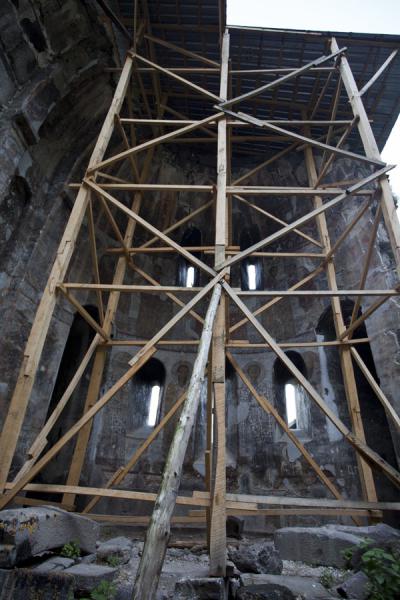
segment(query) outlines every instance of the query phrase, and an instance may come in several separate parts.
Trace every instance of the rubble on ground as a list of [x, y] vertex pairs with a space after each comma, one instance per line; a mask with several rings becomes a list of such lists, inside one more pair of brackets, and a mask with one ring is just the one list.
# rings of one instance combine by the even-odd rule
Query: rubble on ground
[[[372, 547], [398, 550], [400, 543], [400, 531], [381, 524], [368, 527], [327, 526], [282, 528], [275, 532], [274, 539], [229, 539], [227, 553], [227, 573], [225, 578], [209, 576], [209, 560], [205, 541], [189, 537], [169, 543], [155, 600], [330, 600], [341, 598], [352, 600], [368, 600], [370, 581], [360, 568], [363, 552]], [[0, 600], [71, 600], [89, 596], [100, 587], [105, 586], [115, 600], [131, 600], [135, 578], [143, 547], [143, 541], [122, 536], [99, 541], [100, 528], [89, 519], [51, 507], [4, 510], [0, 516]], [[345, 558], [342, 552], [350, 548], [352, 552]]]

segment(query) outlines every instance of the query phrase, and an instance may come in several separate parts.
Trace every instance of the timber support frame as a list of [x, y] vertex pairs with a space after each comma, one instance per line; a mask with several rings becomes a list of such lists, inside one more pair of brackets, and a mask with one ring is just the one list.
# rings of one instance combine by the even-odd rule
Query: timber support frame
[[[252, 91], [232, 96], [232, 78], [253, 74], [231, 68], [229, 29], [221, 30], [219, 61], [154, 36], [143, 2], [135, 2], [134, 44], [126, 54], [113, 99], [81, 183], [70, 182], [71, 188], [78, 187], [77, 196], [34, 321], [0, 440], [0, 508], [30, 502], [25, 492], [59, 494], [59, 506], [72, 510], [78, 496], [88, 497], [83, 513], [97, 520], [150, 524], [133, 595], [137, 600], [155, 597], [172, 523], [202, 523], [207, 529], [211, 576], [226, 576], [226, 515], [267, 516], [296, 514], [347, 515], [360, 524], [364, 518], [378, 519], [384, 510], [400, 510], [400, 502], [378, 502], [374, 478], [376, 469], [400, 488], [400, 473], [367, 445], [354, 368], [360, 368], [395, 429], [400, 427], [400, 418], [357, 351], [369, 338], [353, 339], [354, 330], [390, 298], [400, 296], [400, 286], [377, 290], [365, 288], [378, 226], [382, 215], [400, 275], [400, 232], [387, 175], [391, 167], [383, 163], [361, 98], [397, 56], [393, 51], [374, 77], [359, 92], [345, 50], [332, 38], [329, 55], [318, 56], [296, 69], [258, 70]], [[80, 480], [95, 417], [162, 346], [194, 348], [197, 354], [188, 388], [181, 394], [150, 435], [102, 487], [82, 486]], [[278, 424], [325, 487], [328, 498], [317, 499], [233, 494], [226, 486], [226, 360], [257, 403]], [[240, 355], [256, 347], [275, 354], [356, 454], [362, 499], [344, 499], [336, 482], [330, 479], [270, 400], [263, 396], [240, 364]], [[56, 303], [68, 300], [96, 333], [77, 371], [27, 453], [26, 460], [11, 481], [10, 471]], [[331, 341], [277, 342], [261, 322], [261, 315], [279, 303], [299, 296], [312, 302], [315, 297], [327, 296], [333, 310], [336, 339]], [[270, 94], [273, 101], [280, 86], [304, 76], [331, 80], [333, 73], [339, 78], [330, 113], [324, 120], [313, 118], [328, 85], [316, 86], [312, 105], [302, 109], [300, 119], [260, 119], [235, 107], [241, 103], [257, 107], [261, 94]], [[285, 352], [285, 348], [331, 346], [338, 348], [351, 425], [348, 429]], [[165, 185], [150, 180], [151, 164], [160, 146], [170, 143], [215, 144], [215, 182]], [[114, 339], [111, 334], [122, 294], [164, 294], [176, 308], [174, 316], [148, 339]], [[230, 285], [231, 269], [247, 260], [282, 260], [299, 257], [315, 261], [313, 270], [285, 290], [240, 290]], [[338, 289], [336, 250], [372, 207], [377, 210], [358, 289]], [[152, 442], [174, 418], [178, 420], [158, 493], [119, 487]], [[185, 454], [204, 385], [208, 388], [204, 491], [178, 495]], [[203, 205], [164, 229], [146, 219], [141, 210], [149, 194], [161, 191], [203, 195]], [[148, 270], [139, 268], [137, 257], [159, 254], [179, 256], [201, 272], [207, 283], [197, 287], [160, 284]], [[250, 185], [256, 174], [292, 151], [303, 158], [309, 185], [303, 187]], [[274, 232], [243, 249], [234, 243], [232, 207], [235, 203], [275, 224]], [[82, 415], [52, 447], [47, 447], [48, 436], [91, 363], [90, 378]], [[282, 148], [235, 179], [232, 175], [232, 155], [236, 143], [259, 143], [284, 144]], [[103, 213], [117, 244], [104, 252], [117, 260], [112, 283], [102, 283], [97, 252], [95, 210]], [[207, 211], [213, 221], [214, 244], [187, 247], [175, 240], [174, 231]], [[33, 480], [72, 438], [75, 445], [65, 484], [38, 484]], [[152, 517], [97, 514], [94, 510], [100, 499], [113, 497], [154, 504]], [[69, 273], [79, 235], [87, 222], [93, 281], [69, 281]], [[102, 390], [107, 354], [117, 344], [135, 349], [124, 373], [109, 389]], [[290, 223], [258, 204], [256, 199], [274, 196], [305, 199], [303, 215]], [[206, 108], [204, 119], [186, 115], [168, 106], [169, 82], [204, 101]], [[364, 199], [360, 210], [333, 244], [329, 232], [329, 210], [354, 200], [357, 195]], [[342, 157], [364, 167], [364, 175], [353, 181], [325, 184], [325, 177], [335, 160]], [[190, 319], [202, 328], [201, 338], [175, 340], [166, 335], [183, 319]], [[357, 309], [365, 296], [373, 299], [360, 318], [356, 309], [349, 324], [345, 323], [339, 299], [343, 296], [355, 296]], [[168, 67], [157, 60], [157, 45], [184, 56], [198, 66]], [[290, 235], [308, 246], [304, 252], [277, 252], [268, 246]], [[99, 310], [99, 323], [92, 318], [78, 299], [81, 293], [94, 294]], [[352, 114], [346, 120], [337, 117], [342, 84], [348, 96]], [[342, 146], [356, 128], [365, 153], [349, 151]], [[256, 343], [233, 336], [247, 324], [257, 331], [262, 341]], [[137, 226], [145, 229], [152, 236], [142, 245], [134, 243]], [[143, 111], [138, 115], [132, 111], [132, 89], [136, 89]], [[152, 83], [156, 106], [152, 109], [145, 86], [146, 76]], [[126, 285], [126, 274], [133, 272], [146, 283]], [[114, 130], [118, 133], [123, 149], [109, 148]], [[119, 165], [129, 165], [131, 179], [120, 178]], [[206, 83], [211, 75], [219, 79], [218, 89], [209, 90]], [[263, 303], [251, 311], [245, 303], [248, 296]], [[271, 83], [259, 85], [260, 75], [275, 76]], [[127, 219], [126, 231], [121, 231], [116, 214]], [[205, 77], [202, 85], [189, 79], [194, 74]], [[173, 515], [176, 506], [189, 510], [185, 515]], [[325, 128], [325, 135], [313, 136], [315, 126]], [[317, 235], [303, 229], [308, 223], [314, 223]], [[120, 200], [120, 192], [129, 195], [129, 205]], [[318, 289], [324, 273], [328, 289]], [[141, 141], [143, 127], [153, 136]], [[205, 299], [208, 307], [205, 313], [200, 307]], [[242, 129], [253, 131], [241, 138]], [[239, 311], [240, 321], [231, 319]], [[322, 152], [322, 162], [315, 159]]]

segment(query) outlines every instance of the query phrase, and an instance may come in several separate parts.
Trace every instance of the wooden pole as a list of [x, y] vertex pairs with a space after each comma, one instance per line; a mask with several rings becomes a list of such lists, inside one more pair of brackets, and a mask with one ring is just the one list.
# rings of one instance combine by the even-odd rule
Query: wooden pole
[[155, 504], [135, 582], [133, 600], [141, 600], [155, 598], [156, 592], [168, 542], [170, 530], [170, 522], [175, 505], [183, 467], [184, 457], [197, 412], [211, 340], [213, 326], [221, 294], [221, 286], [217, 283], [214, 288], [211, 300], [207, 311], [199, 348], [188, 389], [187, 396], [175, 432], [168, 455], [159, 492]]
[[[354, 433], [359, 440], [365, 444], [365, 436], [361, 413], [356, 381], [350, 351], [350, 346], [339, 346], [341, 368], [350, 417]], [[376, 492], [372, 469], [362, 456], [357, 451], [356, 455], [361, 486], [364, 499], [371, 501], [377, 501]], [[339, 296], [335, 296], [331, 298], [332, 314], [336, 333], [338, 337], [346, 330]], [[317, 224], [326, 254], [332, 249], [325, 212], [317, 215]], [[306, 168], [310, 185], [314, 185], [318, 178], [312, 147], [308, 146], [305, 149]], [[334, 291], [338, 290], [336, 272], [332, 255], [325, 265], [327, 278], [330, 289]], [[314, 208], [322, 207], [322, 200], [320, 196], [314, 196]], [[305, 132], [309, 133], [307, 125]]]
[[314, 388], [289, 358], [272, 337], [252, 314], [228, 283], [222, 282], [223, 288], [240, 309], [247, 317], [274, 352], [298, 381], [313, 400], [344, 437], [354, 448], [358, 452], [372, 465], [381, 471], [398, 487], [400, 487], [400, 473], [361, 440], [357, 438], [330, 408]]
[[[342, 55], [340, 62], [340, 71], [354, 116], [359, 118], [357, 125], [360, 136], [367, 156], [377, 160], [381, 160], [380, 153], [359, 91], [348, 61], [346, 57]], [[397, 273], [400, 277], [400, 226], [392, 193], [387, 176], [383, 175], [379, 181], [382, 192], [382, 210], [386, 226], [397, 267]], [[331, 46], [333, 52], [338, 47], [336, 39], [332, 37]]]
[[[89, 191], [86, 186], [82, 186], [79, 191], [57, 252], [56, 259], [51, 270], [48, 281], [40, 302], [24, 352], [23, 361], [0, 439], [0, 492], [4, 490], [12, 460], [25, 415], [47, 333], [56, 303], [56, 284], [63, 280], [68, 268], [89, 201]], [[130, 79], [132, 68], [132, 58], [128, 55], [111, 104], [98, 138], [89, 163], [89, 168], [101, 161], [104, 155], [113, 131], [115, 115], [119, 113], [122, 106]]]
[[[212, 392], [214, 403], [214, 424], [212, 463], [213, 467], [211, 485], [210, 527], [210, 575], [225, 576], [226, 572], [226, 438], [225, 411], [225, 383], [226, 299], [223, 293], [217, 312], [214, 328], [212, 344], [212, 365], [211, 372]], [[228, 164], [227, 119], [223, 118], [218, 124], [217, 177], [217, 193], [215, 223], [215, 254], [214, 259], [216, 264], [224, 261], [228, 240], [227, 175]], [[228, 91], [229, 34], [226, 30], [222, 39], [220, 97], [226, 100]]]

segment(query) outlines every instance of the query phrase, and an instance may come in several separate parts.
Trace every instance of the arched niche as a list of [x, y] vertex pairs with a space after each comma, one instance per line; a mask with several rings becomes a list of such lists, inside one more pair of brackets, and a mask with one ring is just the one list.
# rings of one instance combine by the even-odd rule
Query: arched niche
[[[241, 286], [242, 290], [264, 290], [264, 275], [262, 258], [251, 256], [241, 260]], [[250, 225], [252, 226], [243, 228], [240, 237], [240, 250], [243, 251], [259, 241], [260, 237], [259, 229], [257, 225]]]
[[[273, 372], [276, 403], [279, 412], [284, 419], [289, 428], [298, 436], [302, 438], [311, 438], [312, 434], [311, 412], [310, 399], [303, 387], [297, 380], [281, 360], [277, 358], [274, 364]], [[285, 354], [294, 364], [303, 376], [307, 378], [307, 371], [306, 366], [302, 357], [298, 352], [288, 350]]]
[[[197, 287], [200, 283], [200, 269], [187, 260], [183, 256], [179, 256], [177, 263], [176, 281], [176, 285], [183, 287]], [[185, 247], [199, 247], [202, 243], [202, 236], [201, 232], [198, 228], [191, 226], [184, 233], [181, 240], [181, 245]], [[199, 259], [201, 256], [201, 252], [195, 251], [191, 253]]]

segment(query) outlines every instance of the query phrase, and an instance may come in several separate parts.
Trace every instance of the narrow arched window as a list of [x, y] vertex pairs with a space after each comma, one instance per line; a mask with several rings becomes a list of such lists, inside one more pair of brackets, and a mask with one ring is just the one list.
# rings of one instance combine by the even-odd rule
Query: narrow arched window
[[307, 398], [303, 388], [294, 378], [285, 384], [284, 388], [286, 420], [289, 429], [306, 431], [308, 427], [308, 413]]
[[[241, 286], [242, 290], [260, 290], [264, 289], [264, 282], [262, 258], [250, 256], [241, 261]], [[240, 238], [240, 250], [242, 251], [251, 246], [260, 240], [259, 230], [257, 226], [255, 225], [243, 229]]]
[[[292, 374], [283, 362], [277, 359], [274, 366], [274, 379], [278, 409], [285, 420], [289, 429], [294, 431], [303, 436], [311, 436], [310, 400], [302, 385], [298, 381]], [[286, 354], [304, 376], [307, 377], [306, 367], [302, 357], [299, 353], [290, 350]]]
[[136, 376], [135, 387], [135, 391], [140, 401], [144, 424], [150, 427], [154, 427], [158, 422], [161, 411], [162, 398], [165, 380], [165, 369], [163, 365], [159, 360], [152, 358], [143, 366]]
[[[93, 339], [95, 332], [79, 313], [76, 313], [71, 325], [59, 366], [55, 382], [46, 417], [46, 422], [52, 413], [66, 389], [82, 360]], [[70, 402], [66, 406], [56, 424], [48, 435], [48, 440], [50, 445], [55, 444], [81, 415], [85, 391], [85, 380], [83, 379], [77, 387]], [[91, 305], [85, 305], [84, 308], [94, 320], [99, 321], [99, 314], [97, 308]]]
[[[176, 284], [182, 287], [195, 287], [199, 286], [200, 278], [200, 270], [182, 256], [178, 258]], [[190, 248], [201, 247], [202, 239], [201, 231], [194, 227], [189, 227], [184, 233], [181, 240], [181, 246], [186, 247], [191, 251]], [[192, 254], [198, 258], [201, 256], [201, 252], [194, 250]]]

